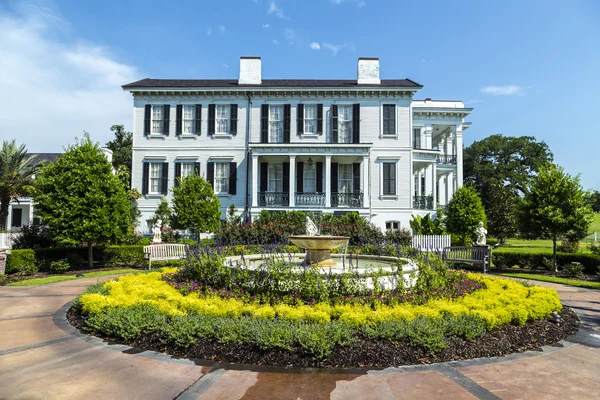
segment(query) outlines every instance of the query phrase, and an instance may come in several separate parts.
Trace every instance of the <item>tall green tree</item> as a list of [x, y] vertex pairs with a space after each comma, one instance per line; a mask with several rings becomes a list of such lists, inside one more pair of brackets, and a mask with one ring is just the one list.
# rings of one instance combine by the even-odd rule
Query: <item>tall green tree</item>
[[132, 132], [125, 131], [124, 125], [113, 125], [110, 129], [114, 134], [115, 138], [104, 145], [113, 152], [112, 165], [118, 171], [120, 166], [124, 166], [131, 176], [132, 164], [132, 156], [133, 136]]
[[87, 244], [89, 266], [93, 267], [93, 256], [92, 247], [94, 243], [116, 243], [124, 238], [130, 228], [130, 201], [118, 177], [112, 173], [112, 168], [97, 144], [91, 141], [89, 134], [85, 133], [84, 138], [66, 147], [65, 152], [55, 163], [44, 166], [36, 180], [37, 189], [33, 198], [37, 205], [38, 213], [51, 230], [57, 242], [69, 245]]
[[600, 192], [597, 190], [595, 190], [590, 192], [589, 202], [594, 212], [600, 212]]
[[553, 268], [557, 272], [556, 247], [557, 240], [562, 235], [567, 235], [573, 240], [580, 240], [586, 236], [593, 219], [593, 211], [589, 205], [589, 194], [581, 187], [579, 176], [574, 177], [564, 172], [563, 168], [555, 165], [548, 165], [541, 168], [538, 175], [533, 181], [531, 188], [525, 195], [521, 212], [522, 231], [526, 233], [531, 237], [550, 237], [553, 241]]
[[514, 195], [507, 186], [501, 183], [497, 183], [489, 186], [487, 194], [490, 196], [491, 200], [488, 205], [484, 205], [485, 210], [488, 222], [488, 231], [490, 235], [499, 239], [500, 243], [504, 243], [506, 239], [514, 235], [518, 228], [518, 207], [522, 200], [521, 197]]
[[35, 157], [27, 157], [27, 151], [25, 145], [17, 146], [15, 139], [9, 142], [4, 140], [0, 152], [0, 231], [6, 229], [9, 205], [12, 200], [24, 195], [29, 195], [34, 191], [33, 181], [33, 177], [37, 169], [37, 162]]
[[171, 224], [172, 214], [172, 209], [169, 204], [165, 197], [162, 197], [160, 202], [151, 220], [153, 226], [158, 219], [162, 221], [161, 229], [166, 225]]
[[178, 185], [174, 186], [172, 202], [173, 206], [172, 222], [175, 229], [188, 229], [195, 233], [199, 242], [200, 234], [204, 232], [214, 232], [218, 230], [221, 216], [220, 203], [210, 183], [203, 178], [195, 174], [183, 178], [179, 178]]
[[480, 198], [478, 194], [474, 188], [470, 186], [464, 186], [456, 190], [456, 191], [447, 206], [445, 221], [446, 230], [460, 240], [461, 244], [466, 245], [470, 244], [475, 234], [475, 231], [480, 221], [486, 223], [486, 218], [485, 211]]

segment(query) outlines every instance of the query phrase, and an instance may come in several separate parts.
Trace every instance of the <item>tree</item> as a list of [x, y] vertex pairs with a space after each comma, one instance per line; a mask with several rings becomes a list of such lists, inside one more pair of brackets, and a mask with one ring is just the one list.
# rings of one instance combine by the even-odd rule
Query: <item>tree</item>
[[181, 229], [188, 229], [196, 233], [198, 242], [200, 241], [200, 233], [205, 232], [213, 232], [219, 229], [221, 214], [220, 207], [220, 203], [211, 185], [203, 178], [195, 174], [183, 178], [179, 178], [179, 183], [173, 190], [173, 197], [172, 201], [173, 207], [172, 223], [174, 228]]
[[[132, 164], [132, 156], [133, 136], [132, 132], [125, 131], [124, 125], [114, 125], [109, 129], [115, 134], [115, 139], [106, 143], [105, 146], [113, 152], [112, 164], [116, 171], [121, 166], [126, 167], [131, 176]], [[127, 186], [130, 187], [130, 181]]]
[[479, 222], [486, 222], [486, 218], [485, 211], [480, 198], [475, 189], [470, 186], [465, 186], [458, 189], [454, 194], [447, 206], [445, 222], [446, 230], [450, 233], [458, 237], [463, 245], [468, 245], [474, 235]]
[[130, 226], [130, 201], [118, 177], [112, 174], [112, 168], [97, 144], [92, 142], [86, 132], [83, 139], [77, 140], [75, 144], [67, 146], [64, 153], [55, 163], [44, 166], [36, 180], [37, 188], [34, 197], [39, 215], [52, 232], [58, 243], [76, 245], [84, 242], [88, 248], [88, 266], [93, 267], [93, 258], [92, 247], [93, 243], [118, 242], [124, 238]]
[[0, 151], [0, 230], [6, 229], [9, 206], [11, 200], [16, 199], [21, 196], [30, 194], [34, 191], [33, 181], [33, 177], [37, 169], [35, 157], [27, 157], [27, 151], [24, 144], [17, 146], [15, 139], [10, 142], [5, 140]]
[[600, 212], [600, 192], [597, 190], [595, 190], [590, 192], [589, 201], [590, 205], [594, 212]]
[[170, 223], [172, 215], [172, 210], [167, 200], [163, 197], [160, 202], [159, 205], [155, 211], [154, 215], [151, 220], [153, 226], [158, 220], [162, 220], [161, 228], [166, 225]]
[[517, 231], [518, 223], [518, 218], [517, 214], [518, 206], [522, 200], [519, 196], [514, 196], [508, 187], [500, 183], [489, 186], [487, 193], [491, 200], [487, 206], [484, 206], [488, 222], [488, 230], [490, 235], [499, 239], [500, 243], [504, 243], [506, 238], [510, 237]]
[[593, 218], [593, 212], [589, 204], [588, 193], [582, 189], [578, 175], [574, 177], [564, 172], [562, 167], [549, 165], [541, 168], [538, 175], [534, 180], [530, 189], [525, 195], [521, 212], [522, 231], [533, 237], [549, 236], [553, 241], [553, 262], [554, 270], [557, 271], [556, 251], [556, 241], [562, 235], [567, 235], [573, 240], [579, 241], [586, 236]]

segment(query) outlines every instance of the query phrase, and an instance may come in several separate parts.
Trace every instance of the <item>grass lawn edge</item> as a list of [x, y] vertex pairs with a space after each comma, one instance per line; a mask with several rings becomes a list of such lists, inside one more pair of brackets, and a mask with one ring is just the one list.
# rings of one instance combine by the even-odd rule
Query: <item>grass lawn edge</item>
[[583, 281], [575, 279], [564, 278], [533, 274], [521, 273], [500, 273], [499, 276], [510, 277], [520, 279], [524, 279], [540, 281], [561, 284], [577, 287], [587, 288], [591, 289], [600, 290], [600, 282], [595, 282]]
[[[7, 284], [6, 286], [16, 286], [20, 287], [27, 286], [39, 286], [54, 283], [79, 279], [76, 275], [57, 275], [55, 276], [50, 276], [41, 278], [37, 278], [27, 279]], [[140, 270], [132, 269], [118, 269], [116, 270], [98, 271], [86, 273], [85, 272], [81, 278], [88, 278], [133, 273], [141, 272]]]

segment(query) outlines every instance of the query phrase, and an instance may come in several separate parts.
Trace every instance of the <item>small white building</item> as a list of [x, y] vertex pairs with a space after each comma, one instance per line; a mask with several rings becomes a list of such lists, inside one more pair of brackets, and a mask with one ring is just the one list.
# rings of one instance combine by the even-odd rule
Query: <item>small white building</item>
[[339, 214], [356, 211], [383, 229], [407, 228], [412, 214], [435, 213], [436, 204], [445, 205], [463, 181], [462, 165], [463, 131], [471, 125], [463, 120], [472, 110], [459, 101], [413, 99], [422, 86], [409, 79], [380, 80], [378, 58], [359, 58], [357, 79], [345, 80], [262, 79], [260, 57], [241, 57], [239, 80], [194, 80], [146, 79], [124, 85], [123, 89], [133, 94], [133, 152], [132, 185], [144, 195], [138, 201], [143, 223], [140, 230], [149, 231], [147, 223], [163, 196], [170, 198], [176, 178], [197, 171], [211, 183], [221, 202], [223, 217], [231, 203], [246, 217], [251, 218], [262, 211], [299, 210]]

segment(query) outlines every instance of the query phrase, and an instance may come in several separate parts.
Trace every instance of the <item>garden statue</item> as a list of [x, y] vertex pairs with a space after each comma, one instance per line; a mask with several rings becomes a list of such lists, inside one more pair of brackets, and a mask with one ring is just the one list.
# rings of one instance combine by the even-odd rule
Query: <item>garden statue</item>
[[153, 243], [161, 243], [162, 240], [161, 235], [162, 220], [158, 219], [155, 223], [153, 227]]
[[486, 237], [487, 231], [484, 227], [483, 222], [479, 222], [478, 226], [475, 231], [477, 235], [476, 243], [475, 244], [479, 246], [485, 246], [487, 245], [486, 241]]
[[319, 235], [319, 231], [317, 227], [313, 221], [311, 220], [309, 216], [306, 216], [306, 234], [309, 236], [317, 236]]

